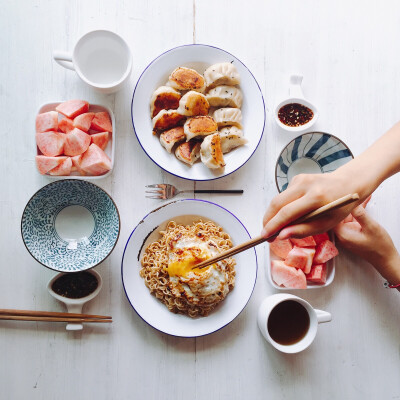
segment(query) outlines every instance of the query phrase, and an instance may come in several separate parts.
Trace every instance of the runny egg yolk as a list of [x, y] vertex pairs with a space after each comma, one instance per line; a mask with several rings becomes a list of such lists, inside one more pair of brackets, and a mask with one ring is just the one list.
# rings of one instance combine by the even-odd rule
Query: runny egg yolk
[[168, 274], [172, 277], [177, 276], [186, 277], [191, 271], [196, 272], [196, 274], [205, 272], [209, 267], [204, 268], [200, 269], [194, 269], [192, 268], [201, 262], [206, 260], [211, 257], [211, 255], [208, 250], [197, 247], [190, 247], [188, 248], [179, 249], [174, 253], [175, 257], [169, 262], [167, 269]]

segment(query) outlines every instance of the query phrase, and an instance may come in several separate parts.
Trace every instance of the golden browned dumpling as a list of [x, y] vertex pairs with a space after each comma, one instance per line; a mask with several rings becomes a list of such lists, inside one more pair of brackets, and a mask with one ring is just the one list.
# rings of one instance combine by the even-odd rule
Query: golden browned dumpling
[[215, 133], [206, 137], [203, 141], [201, 145], [200, 156], [201, 154], [201, 160], [209, 169], [223, 168], [225, 165], [223, 154], [221, 147], [221, 143], [219, 133]]
[[181, 98], [181, 94], [177, 91], [171, 87], [167, 86], [160, 86], [153, 94], [150, 103], [151, 118], [154, 118], [160, 111], [164, 109], [168, 110], [173, 109], [177, 109], [179, 106], [179, 102]]
[[193, 140], [179, 144], [175, 152], [176, 157], [180, 160], [190, 165], [192, 165], [200, 156], [200, 146], [201, 146], [200, 142]]
[[204, 91], [205, 85], [205, 81], [204, 77], [194, 70], [189, 68], [183, 67], [178, 67], [173, 71], [169, 77], [169, 80], [167, 84], [175, 89], [180, 90], [189, 90], [200, 91], [200, 92]]
[[217, 132], [218, 128], [217, 124], [212, 117], [208, 116], [196, 116], [198, 117], [189, 118], [184, 125], [184, 131], [186, 135], [186, 140], [188, 141], [195, 137], [202, 136], [206, 136], [211, 134]]
[[182, 123], [185, 119], [187, 118], [175, 110], [161, 110], [153, 119], [153, 131], [158, 132], [165, 130], [175, 127]]
[[172, 149], [175, 144], [184, 140], [186, 140], [186, 136], [184, 132], [183, 126], [179, 126], [168, 130], [163, 132], [160, 136], [160, 141], [163, 146], [170, 154]]
[[206, 98], [203, 94], [195, 91], [189, 91], [180, 99], [179, 106], [179, 112], [184, 115], [188, 116], [192, 116], [207, 115], [210, 107], [209, 103]]

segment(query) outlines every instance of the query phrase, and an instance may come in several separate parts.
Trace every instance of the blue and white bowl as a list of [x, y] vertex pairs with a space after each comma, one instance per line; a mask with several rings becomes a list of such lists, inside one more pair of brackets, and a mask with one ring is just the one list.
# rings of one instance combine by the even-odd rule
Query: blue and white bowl
[[32, 196], [24, 210], [21, 221], [21, 233], [25, 246], [32, 256], [41, 264], [51, 269], [62, 272], [74, 272], [83, 271], [94, 267], [106, 259], [114, 248], [118, 240], [120, 229], [120, 220], [118, 210], [112, 198], [101, 188], [87, 181], [67, 179], [54, 182], [45, 186]]
[[327, 133], [319, 132], [311, 132], [300, 135], [290, 142], [282, 151], [279, 156], [276, 164], [275, 175], [277, 187], [280, 193], [285, 190], [293, 177], [299, 174], [310, 174], [331, 172], [345, 164], [354, 158], [352, 153], [345, 143], [335, 136]]

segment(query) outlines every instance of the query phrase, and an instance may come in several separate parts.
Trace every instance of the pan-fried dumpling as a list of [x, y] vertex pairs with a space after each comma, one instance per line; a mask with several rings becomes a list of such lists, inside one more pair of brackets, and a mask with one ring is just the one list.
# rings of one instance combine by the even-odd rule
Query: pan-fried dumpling
[[150, 103], [151, 118], [154, 118], [161, 110], [166, 109], [166, 110], [173, 109], [177, 109], [179, 106], [179, 102], [181, 98], [181, 94], [177, 91], [171, 87], [167, 86], [160, 86], [153, 94]]
[[218, 86], [212, 89], [207, 93], [206, 97], [210, 105], [214, 107], [230, 107], [241, 108], [243, 99], [242, 93], [240, 89], [236, 87], [221, 85], [223, 86]]
[[183, 122], [187, 118], [175, 110], [162, 110], [152, 119], [153, 125], [153, 131], [157, 132], [169, 129], [177, 126]]
[[242, 121], [242, 117], [241, 110], [237, 108], [221, 108], [214, 111], [213, 117], [215, 121], [218, 125], [218, 127], [231, 126], [235, 126], [241, 129], [242, 127], [241, 123]]
[[191, 90], [203, 92], [205, 88], [205, 81], [204, 77], [194, 70], [189, 68], [183, 67], [178, 67], [173, 71], [169, 77], [169, 81], [168, 81], [167, 85], [175, 89], [180, 90]]
[[183, 126], [179, 126], [168, 130], [161, 133], [160, 138], [160, 142], [165, 149], [166, 149], [170, 154], [172, 149], [175, 144], [184, 140], [186, 140], [186, 136], [184, 132]]
[[191, 140], [178, 145], [178, 146], [175, 152], [176, 157], [180, 160], [190, 165], [194, 165], [192, 164], [199, 159], [200, 155], [200, 146], [201, 146], [200, 142], [199, 142], [195, 140]]
[[196, 117], [190, 118], [185, 122], [184, 127], [184, 131], [186, 135], [186, 140], [188, 141], [195, 137], [204, 136], [209, 135], [218, 131], [218, 126], [212, 117], [208, 116], [198, 116]]
[[209, 169], [224, 168], [225, 164], [221, 147], [221, 143], [219, 134], [215, 133], [206, 137], [203, 141], [201, 145], [200, 156], [201, 156], [201, 160]]
[[213, 88], [220, 85], [227, 85], [232, 86], [240, 84], [240, 76], [235, 66], [233, 63], [227, 62], [223, 62], [212, 65], [205, 70], [204, 75], [207, 89]]
[[208, 113], [210, 106], [208, 101], [205, 96], [201, 93], [194, 91], [189, 91], [180, 99], [178, 111], [182, 114], [188, 116], [208, 115]]
[[221, 143], [221, 149], [224, 154], [229, 152], [233, 149], [245, 144], [249, 141], [243, 137], [243, 133], [242, 130], [234, 126], [230, 126], [228, 127], [222, 128], [219, 132]]

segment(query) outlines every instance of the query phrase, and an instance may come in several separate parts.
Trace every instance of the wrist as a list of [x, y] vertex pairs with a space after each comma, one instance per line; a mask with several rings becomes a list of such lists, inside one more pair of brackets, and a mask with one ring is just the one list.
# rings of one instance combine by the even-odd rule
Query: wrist
[[376, 270], [380, 273], [383, 278], [387, 280], [391, 284], [396, 284], [400, 283], [400, 255], [395, 248], [392, 253], [387, 255], [379, 260], [374, 260], [373, 265]]

